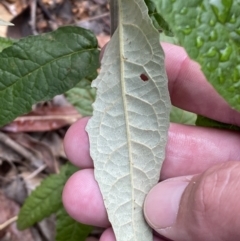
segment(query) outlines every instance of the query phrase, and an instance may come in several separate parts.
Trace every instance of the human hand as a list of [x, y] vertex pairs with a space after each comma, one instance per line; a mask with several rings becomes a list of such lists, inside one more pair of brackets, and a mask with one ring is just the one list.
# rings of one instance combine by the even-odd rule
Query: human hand
[[[240, 157], [239, 153], [240, 137], [238, 133], [213, 129], [175, 124], [170, 124], [166, 155], [161, 172], [161, 182], [156, 185], [147, 196], [144, 207], [145, 218], [155, 231], [154, 241], [167, 240], [163, 237], [176, 241], [215, 241], [219, 240], [224, 241], [240, 240], [240, 233], [239, 229], [240, 221], [239, 215], [240, 207], [238, 203], [240, 198], [240, 183], [239, 179], [240, 167]], [[65, 137], [64, 146], [67, 155], [71, 162], [82, 169], [68, 180], [63, 192], [63, 200], [65, 208], [72, 217], [83, 223], [106, 228], [100, 240], [105, 241], [114, 241], [115, 239], [108, 220], [101, 194], [93, 175], [93, 163], [90, 156], [88, 138], [85, 127], [89, 118], [83, 118], [71, 126]], [[182, 48], [169, 44], [162, 44], [166, 57], [165, 63], [169, 82], [169, 89], [172, 103], [176, 106], [226, 123], [240, 125], [240, 114], [229, 107], [227, 103], [216, 92], [203, 75], [198, 64], [190, 60]]]

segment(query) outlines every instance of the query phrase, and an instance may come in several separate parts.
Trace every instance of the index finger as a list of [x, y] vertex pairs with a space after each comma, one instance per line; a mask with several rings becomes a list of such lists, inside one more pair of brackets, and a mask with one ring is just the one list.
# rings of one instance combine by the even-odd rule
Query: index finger
[[165, 65], [167, 74], [169, 81], [169, 90], [172, 104], [182, 109], [214, 119], [222, 122], [236, 125], [240, 125], [240, 113], [230, 107], [227, 102], [223, 99], [206, 79], [200, 68], [199, 64], [191, 60], [188, 56], [186, 52], [182, 47], [174, 45], [167, 43], [162, 43], [162, 46], [165, 53]]

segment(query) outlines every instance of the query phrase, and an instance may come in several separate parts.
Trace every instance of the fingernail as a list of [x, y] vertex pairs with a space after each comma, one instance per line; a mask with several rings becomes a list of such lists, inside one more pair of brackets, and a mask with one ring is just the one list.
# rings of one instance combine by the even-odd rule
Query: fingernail
[[145, 217], [150, 226], [155, 229], [163, 229], [172, 226], [176, 221], [178, 211], [181, 198], [184, 191], [189, 182], [187, 179], [183, 180], [178, 178], [169, 180], [160, 183], [155, 186], [149, 193], [146, 198], [144, 206], [144, 211]]

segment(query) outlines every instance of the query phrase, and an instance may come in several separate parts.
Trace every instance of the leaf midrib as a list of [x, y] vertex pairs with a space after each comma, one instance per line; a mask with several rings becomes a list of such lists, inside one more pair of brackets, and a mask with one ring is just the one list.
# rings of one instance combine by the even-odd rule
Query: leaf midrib
[[[123, 37], [123, 24], [124, 26], [123, 20], [122, 5], [122, 1], [118, 0], [119, 12], [118, 17], [119, 15], [119, 45], [120, 57], [119, 55], [120, 63], [120, 77], [122, 94], [124, 113], [126, 125], [126, 133], [128, 150], [129, 162], [129, 169], [131, 174], [130, 177], [132, 193], [132, 197], [131, 200], [135, 200], [134, 196], [133, 173], [133, 162], [131, 153], [132, 153], [131, 139], [130, 136], [131, 136], [129, 127], [128, 122], [129, 117], [128, 116], [127, 105], [126, 94], [125, 96], [126, 89], [124, 75], [124, 63], [125, 59], [124, 52], [124, 41], [122, 35]], [[131, 206], [132, 223], [135, 223], [134, 214], [134, 205], [132, 201], [131, 203], [132, 208]], [[135, 231], [134, 234], [134, 240], [137, 240], [135, 236]], [[133, 227], [135, 227], [135, 224], [132, 224]]]

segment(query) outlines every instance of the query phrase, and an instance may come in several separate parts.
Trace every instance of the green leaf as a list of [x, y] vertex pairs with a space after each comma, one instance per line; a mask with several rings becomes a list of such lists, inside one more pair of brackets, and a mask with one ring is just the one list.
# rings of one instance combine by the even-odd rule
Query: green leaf
[[169, 125], [170, 103], [167, 80], [164, 63], [164, 55], [159, 43], [159, 34], [152, 24], [144, 0], [119, 0], [119, 26], [106, 48], [102, 62], [101, 71], [97, 79], [93, 81], [92, 86], [97, 88], [96, 102], [92, 105], [94, 109], [93, 116], [89, 121], [86, 129], [89, 135], [90, 145], [90, 152], [94, 162], [95, 176], [101, 190], [110, 221], [118, 241], [141, 241], [152, 240], [152, 231], [145, 221], [142, 209], [145, 196], [159, 180], [160, 170], [164, 158], [167, 135]]
[[0, 37], [0, 52], [4, 49], [13, 45], [14, 42], [17, 42], [13, 40], [12, 39]]
[[170, 115], [170, 121], [176, 123], [191, 125], [195, 125], [196, 119], [197, 119], [197, 115], [193, 113], [186, 111], [176, 107], [172, 106], [172, 109]]
[[3, 20], [1, 18], [0, 21], [0, 26], [12, 26], [15, 25], [11, 23]]
[[57, 214], [56, 219], [57, 217], [56, 228], [56, 241], [85, 241], [92, 229], [93, 228], [87, 225], [81, 224], [77, 222], [69, 216], [63, 207], [57, 212]]
[[50, 176], [43, 180], [41, 184], [36, 188], [26, 200], [24, 204], [19, 213], [17, 223], [18, 228], [21, 230], [25, 229], [40, 221], [44, 218], [49, 216], [57, 211], [61, 208], [62, 204], [61, 197], [63, 188], [67, 180], [67, 179], [78, 169], [69, 163], [61, 168], [60, 174], [55, 174]]
[[168, 24], [157, 11], [156, 6], [153, 0], [145, 0], [145, 4], [147, 5], [148, 9], [148, 13], [156, 29], [163, 31], [166, 35], [170, 36], [174, 35], [173, 34]]
[[91, 81], [97, 77], [97, 72], [93, 73], [93, 74], [86, 78], [81, 80], [75, 87], [65, 93], [65, 95], [68, 101], [80, 112], [82, 116], [88, 116], [92, 115], [92, 111], [93, 111], [92, 107], [92, 103], [94, 102], [96, 94], [96, 90], [92, 88], [91, 87]]
[[92, 88], [82, 88], [77, 85], [77, 86], [65, 93], [65, 95], [67, 99], [79, 112], [83, 116], [88, 116], [92, 115], [92, 111], [93, 111], [92, 107], [92, 103], [94, 102], [96, 94], [96, 90]]
[[237, 131], [240, 131], [240, 127], [238, 126], [237, 126], [230, 124], [223, 123], [206, 117], [199, 115], [197, 117], [196, 124], [197, 126], [208, 127], [216, 128], [221, 129]]
[[174, 37], [169, 36], [164, 34], [165, 33], [161, 33], [160, 36], [160, 41], [163, 42], [171, 43], [172, 44], [179, 45], [178, 40]]
[[90, 31], [77, 27], [63, 27], [53, 32], [38, 36], [31, 36], [18, 41], [10, 47], [3, 50], [0, 54], [0, 125], [4, 125], [18, 116], [31, 110], [32, 105], [37, 102], [50, 99], [56, 95], [63, 93], [72, 88], [82, 79], [95, 72], [99, 65], [99, 52], [97, 48], [97, 41], [95, 37]]
[[67, 179], [66, 180], [73, 174], [80, 169], [78, 168], [70, 163], [71, 162], [66, 162], [68, 163], [63, 166], [62, 167], [60, 173], [60, 174], [65, 175], [63, 176]]
[[226, 0], [191, 0], [193, 1], [171, 0], [154, 0], [158, 10], [169, 25], [174, 34], [178, 39], [180, 43], [187, 51], [191, 58], [199, 62], [206, 77], [216, 89], [228, 102], [233, 107], [240, 110], [240, 20], [239, 16], [240, 10], [240, 1]]

